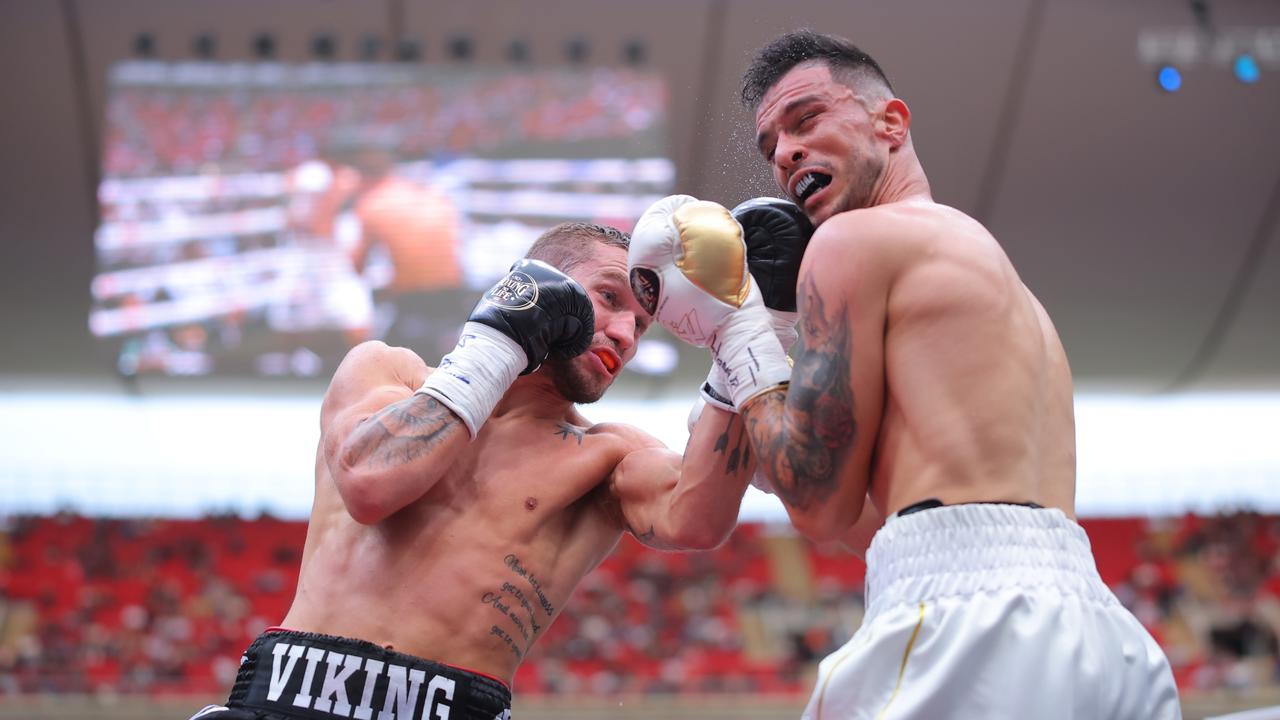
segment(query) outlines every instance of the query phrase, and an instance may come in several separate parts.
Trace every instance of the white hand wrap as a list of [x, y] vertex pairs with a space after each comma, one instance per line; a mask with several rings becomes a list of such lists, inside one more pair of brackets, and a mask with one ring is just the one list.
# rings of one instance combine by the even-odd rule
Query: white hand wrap
[[750, 294], [742, 306], [727, 316], [712, 335], [710, 343], [715, 363], [724, 371], [733, 405], [740, 410], [748, 400], [760, 393], [787, 383], [791, 375], [791, 367], [786, 353], [775, 334], [771, 317], [763, 304], [758, 288], [751, 282]]
[[418, 391], [433, 396], [462, 419], [473, 439], [512, 383], [528, 363], [526, 355], [519, 344], [498, 330], [476, 322], [467, 322], [455, 348], [443, 358]]

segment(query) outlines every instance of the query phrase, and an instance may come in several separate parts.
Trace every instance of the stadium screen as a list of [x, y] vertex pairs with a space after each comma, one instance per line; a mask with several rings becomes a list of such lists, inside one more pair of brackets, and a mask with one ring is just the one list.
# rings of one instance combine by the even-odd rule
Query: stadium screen
[[623, 69], [504, 70], [374, 64], [300, 65], [127, 62], [110, 71], [90, 326], [122, 375], [328, 375], [351, 345], [372, 337], [413, 348], [431, 362], [452, 347], [459, 325], [476, 299], [542, 231], [562, 221], [590, 221], [630, 230], [647, 204], [672, 191], [675, 169], [666, 154], [668, 97], [664, 83], [655, 74]]

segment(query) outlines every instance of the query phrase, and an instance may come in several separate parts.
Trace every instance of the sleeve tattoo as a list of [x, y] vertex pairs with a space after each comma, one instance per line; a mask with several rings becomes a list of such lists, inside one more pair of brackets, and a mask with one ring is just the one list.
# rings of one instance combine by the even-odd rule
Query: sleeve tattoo
[[851, 346], [847, 304], [843, 303], [829, 313], [813, 279], [804, 282], [802, 302], [802, 350], [795, 365], [788, 391], [767, 393], [748, 405], [743, 411], [759, 462], [773, 481], [775, 490], [789, 505], [804, 510], [826, 501], [836, 488], [836, 476], [857, 441], [853, 391], [849, 381]]
[[362, 422], [354, 429], [350, 444], [349, 459], [352, 465], [367, 464], [376, 468], [387, 468], [409, 463], [429, 452], [462, 427], [461, 421], [445, 406], [432, 396], [419, 393], [384, 408]]

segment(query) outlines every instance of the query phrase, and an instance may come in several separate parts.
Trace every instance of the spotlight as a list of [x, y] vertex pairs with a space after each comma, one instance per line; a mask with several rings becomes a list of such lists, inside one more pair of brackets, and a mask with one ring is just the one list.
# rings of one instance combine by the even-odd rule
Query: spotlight
[[565, 53], [569, 62], [576, 65], [584, 63], [589, 55], [589, 46], [587, 42], [584, 38], [578, 37], [568, 41], [565, 47]]
[[506, 54], [508, 60], [514, 64], [524, 64], [528, 62], [530, 53], [527, 43], [523, 40], [516, 39], [512, 41], [508, 46]]
[[647, 49], [643, 42], [637, 39], [633, 39], [626, 43], [623, 50], [624, 61], [629, 65], [635, 67], [641, 66], [645, 64], [647, 57]]
[[140, 58], [151, 58], [155, 56], [156, 44], [155, 39], [153, 34], [149, 32], [142, 32], [137, 35], [134, 40], [133, 45], [134, 54]]
[[336, 53], [337, 42], [334, 36], [328, 33], [321, 33], [313, 37], [311, 44], [312, 54], [317, 58], [323, 60], [332, 60]]
[[265, 60], [274, 58], [276, 51], [276, 41], [272, 34], [263, 32], [254, 37], [252, 44], [253, 51], [257, 58]]
[[473, 54], [473, 43], [471, 39], [464, 35], [458, 35], [451, 37], [448, 43], [448, 54], [453, 60], [463, 62], [470, 60]]
[[396, 49], [396, 59], [405, 62], [411, 62], [416, 61], [422, 57], [422, 47], [421, 42], [415, 39], [403, 38], [398, 43]]
[[1241, 82], [1247, 84], [1254, 84], [1259, 80], [1260, 74], [1260, 70], [1257, 60], [1250, 54], [1246, 53], [1242, 53], [1235, 58], [1233, 62], [1233, 70], [1236, 78]]
[[1181, 73], [1175, 66], [1166, 64], [1160, 67], [1157, 73], [1157, 81], [1160, 88], [1169, 94], [1178, 91], [1182, 84], [1182, 77]]
[[217, 42], [215, 36], [211, 33], [205, 32], [197, 35], [193, 41], [193, 52], [196, 57], [202, 60], [210, 60], [215, 57], [217, 50]]

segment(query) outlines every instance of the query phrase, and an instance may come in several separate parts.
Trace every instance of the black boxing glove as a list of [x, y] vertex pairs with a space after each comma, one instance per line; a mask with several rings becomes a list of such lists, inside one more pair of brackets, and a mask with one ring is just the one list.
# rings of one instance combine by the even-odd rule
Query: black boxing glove
[[760, 289], [766, 308], [788, 312], [796, 312], [796, 287], [799, 270], [808, 243], [814, 232], [813, 225], [797, 205], [784, 199], [761, 197], [742, 202], [732, 210], [732, 215], [742, 226], [747, 247], [747, 264]]
[[743, 202], [731, 211], [743, 228], [748, 268], [760, 289], [765, 305], [770, 313], [774, 332], [785, 349], [789, 350], [799, 337], [795, 327], [797, 319], [797, 281], [802, 259], [815, 227], [796, 204], [780, 198], [760, 197]]
[[525, 259], [515, 262], [507, 274], [485, 293], [473, 310], [455, 348], [443, 358], [418, 391], [431, 395], [448, 407], [464, 422], [473, 438], [517, 376], [534, 372], [548, 356], [567, 358], [582, 354], [590, 345], [595, 332], [593, 306], [585, 290], [569, 276], [541, 261]]
[[496, 329], [519, 344], [527, 357], [527, 364], [521, 375], [533, 373], [547, 357], [570, 358], [585, 352], [590, 345], [594, 334], [594, 315], [592, 303], [585, 290], [569, 276], [542, 261], [523, 258], [512, 265], [507, 275], [485, 293], [470, 315], [469, 320]]

